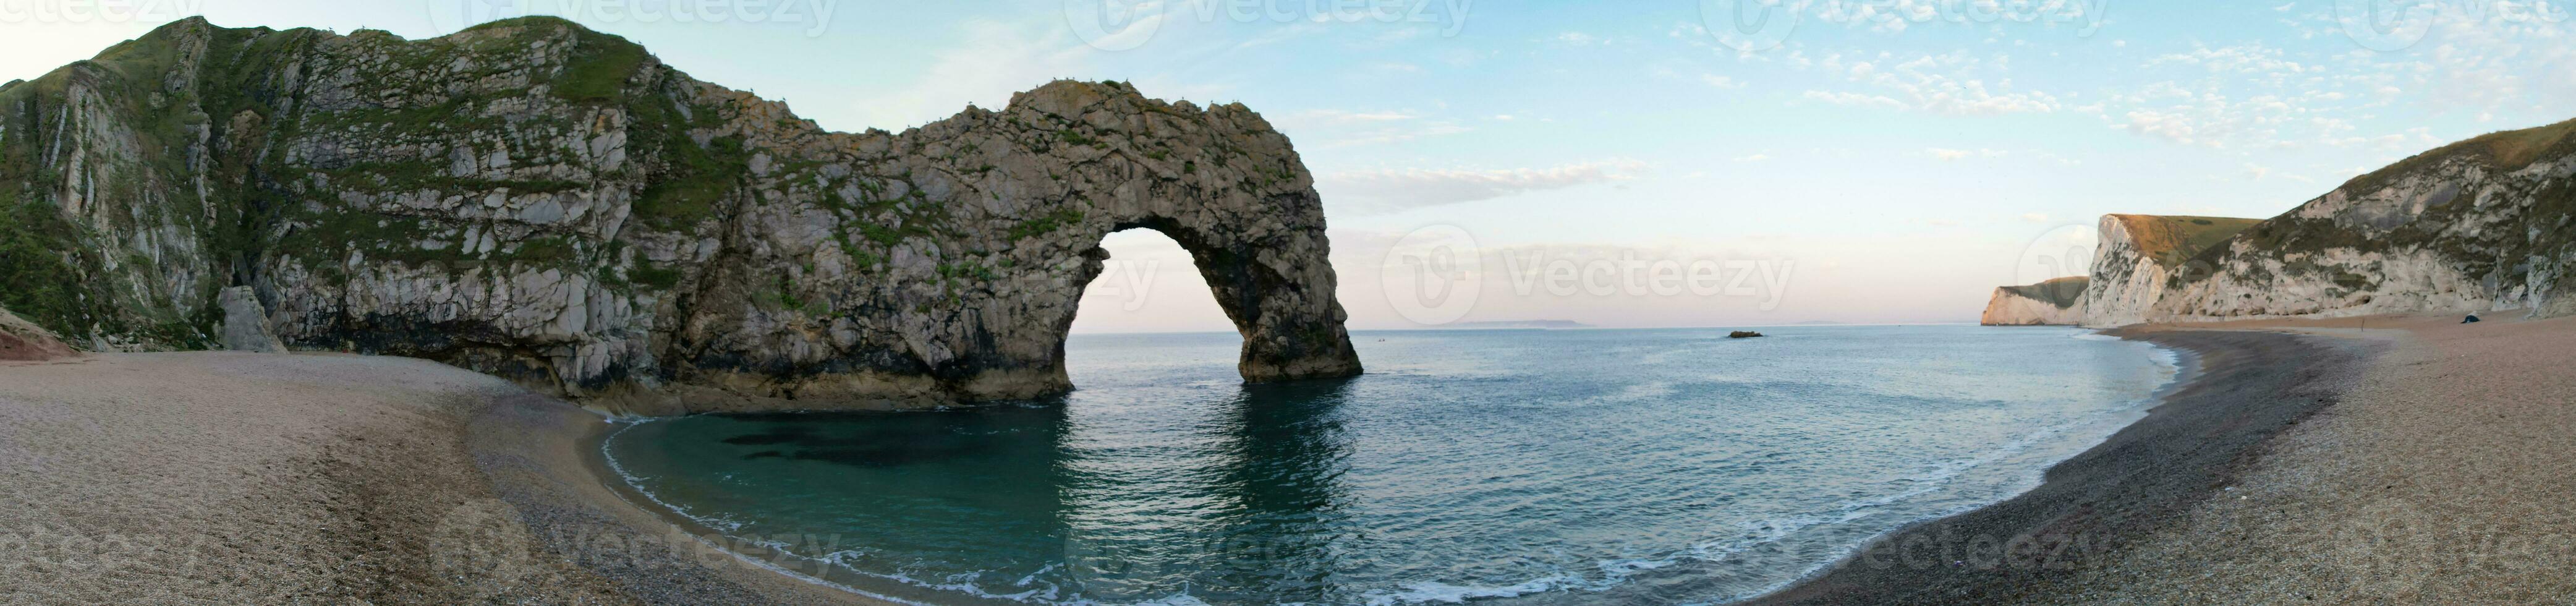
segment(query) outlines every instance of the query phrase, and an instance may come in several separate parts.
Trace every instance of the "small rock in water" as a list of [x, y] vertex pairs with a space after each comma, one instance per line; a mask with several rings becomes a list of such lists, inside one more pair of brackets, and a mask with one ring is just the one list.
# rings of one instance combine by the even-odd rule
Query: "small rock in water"
[[1734, 331], [1729, 334], [1729, 338], [1737, 339], [1763, 337], [1764, 335], [1758, 332], [1750, 331]]

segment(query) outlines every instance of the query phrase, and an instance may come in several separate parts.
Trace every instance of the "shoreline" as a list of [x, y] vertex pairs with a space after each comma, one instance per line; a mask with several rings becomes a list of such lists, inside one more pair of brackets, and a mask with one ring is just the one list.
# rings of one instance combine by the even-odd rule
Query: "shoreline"
[[2101, 333], [2151, 343], [2186, 356], [2181, 375], [2158, 392], [2159, 404], [2105, 441], [2047, 469], [2041, 485], [2011, 499], [1950, 516], [1913, 523], [1873, 539], [1809, 577], [1737, 604], [1823, 604], [2065, 602], [2075, 597], [2034, 591], [2043, 583], [2106, 564], [2130, 544], [2171, 525], [2192, 506], [2233, 489], [2229, 484], [2269, 451], [2272, 437], [2297, 425], [2339, 400], [2388, 348], [2378, 342], [2260, 330], [2135, 326]]
[[669, 524], [620, 497], [583, 452], [587, 438], [612, 427], [599, 415], [493, 377], [419, 359], [320, 353], [187, 352], [94, 354], [43, 362], [0, 362], [0, 583], [8, 603], [570, 603], [880, 604], [885, 602], [801, 581]]
[[[606, 452], [606, 443], [618, 433], [638, 423], [669, 418], [658, 418], [612, 421], [577, 438], [589, 472], [622, 500], [623, 507], [640, 512], [709, 547], [725, 551], [738, 560], [768, 574], [824, 591], [830, 598], [858, 604], [1015, 604], [1019, 602], [979, 599], [975, 596], [887, 579], [870, 577], [787, 550], [791, 547], [833, 548], [838, 536], [820, 537], [805, 535], [768, 540], [741, 537], [690, 516], [627, 481], [627, 475]], [[813, 596], [804, 596], [800, 603], [818, 603]]]
[[773, 547], [730, 536], [641, 501], [601, 453], [603, 441], [623, 425], [602, 414], [529, 392], [499, 399], [476, 415], [464, 435], [477, 467], [495, 487], [499, 499], [517, 511], [538, 542], [556, 556], [608, 578], [629, 596], [651, 603], [800, 604], [897, 604], [913, 602], [836, 584], [790, 569]]
[[[703, 603], [958, 603], [972, 598], [936, 591], [876, 593], [877, 583], [839, 583], [811, 561], [695, 523], [636, 494], [605, 458], [604, 439], [623, 424], [498, 379], [418, 359], [345, 355], [201, 353], [93, 354], [70, 360], [0, 363], [0, 460], [0, 518], [0, 581], [37, 601]], [[2530, 602], [2576, 594], [2576, 579], [2547, 573], [2576, 562], [2576, 513], [2553, 508], [2576, 498], [2576, 479], [2549, 471], [2576, 457], [2576, 410], [2562, 395], [2576, 392], [2576, 318], [2496, 319], [2470, 326], [2432, 317], [2370, 317], [2366, 335], [2355, 318], [2135, 327], [2105, 333], [2174, 351], [2179, 369], [2141, 418], [2045, 472], [2039, 486], [2008, 500], [1884, 533], [1802, 580], [1737, 604], [2367, 601], [2393, 595], [2426, 602]]]

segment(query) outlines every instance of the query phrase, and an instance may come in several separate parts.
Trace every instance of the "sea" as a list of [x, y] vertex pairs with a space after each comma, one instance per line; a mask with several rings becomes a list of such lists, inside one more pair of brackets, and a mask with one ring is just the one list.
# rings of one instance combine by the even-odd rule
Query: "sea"
[[628, 423], [603, 440], [601, 453], [648, 506], [762, 553], [760, 560], [809, 578], [912, 603], [1185, 604], [1727, 603], [1779, 589], [1830, 566], [1874, 537], [1910, 523], [1994, 504], [2037, 486], [2048, 467], [2097, 444], [2144, 414], [2181, 371], [2174, 352], [2073, 328], [1942, 326], [1773, 326], [1764, 338], [1730, 339], [1725, 329], [1360, 331], [1352, 335], [1369, 373], [1352, 379], [1246, 386], [1236, 373], [1236, 334], [1075, 335], [1066, 348], [1074, 393], [1057, 399], [953, 410], [886, 413], [699, 415]]

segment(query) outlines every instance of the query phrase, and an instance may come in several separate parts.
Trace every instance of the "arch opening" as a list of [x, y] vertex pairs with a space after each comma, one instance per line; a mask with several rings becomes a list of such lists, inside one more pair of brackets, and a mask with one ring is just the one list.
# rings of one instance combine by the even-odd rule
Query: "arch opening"
[[1054, 375], [1065, 378], [1066, 344], [1088, 308], [1095, 319], [1083, 324], [1084, 332], [1216, 332], [1230, 326], [1240, 340], [1236, 371], [1248, 383], [1356, 376], [1362, 371], [1342, 323], [1345, 318], [1329, 292], [1321, 292], [1326, 313], [1314, 313], [1315, 297], [1301, 282], [1315, 279], [1295, 272], [1329, 272], [1329, 268], [1295, 267], [1283, 273], [1276, 258], [1264, 258], [1262, 250], [1195, 230], [1180, 222], [1151, 216], [1115, 223], [1085, 253], [1078, 295], [1055, 324]]
[[1083, 289], [1069, 335], [1089, 335], [1155, 333], [1242, 332], [1216, 300], [1190, 253], [1171, 237], [1153, 228], [1137, 227], [1114, 232], [1102, 238], [1099, 247], [1102, 270]]

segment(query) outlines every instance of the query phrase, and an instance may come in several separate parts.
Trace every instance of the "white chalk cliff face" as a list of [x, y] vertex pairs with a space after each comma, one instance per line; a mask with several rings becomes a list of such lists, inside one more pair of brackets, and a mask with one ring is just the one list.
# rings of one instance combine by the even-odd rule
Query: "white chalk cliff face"
[[[2468, 313], [2521, 309], [2536, 317], [2576, 314], [2576, 223], [2576, 120], [2532, 129], [2495, 133], [2433, 150], [2351, 181], [2280, 216], [2254, 224], [2242, 219], [2106, 215], [2080, 314], [2085, 326], [2294, 317], [2329, 317], [2392, 313]], [[2045, 313], [2006, 298], [2008, 289], [2000, 289], [1988, 315], [2020, 320]]]
[[[1352, 376], [1361, 370], [1342, 324], [1319, 197], [1291, 143], [1249, 108], [1157, 102], [1120, 83], [1057, 82], [1015, 96], [1005, 110], [973, 109], [905, 133], [828, 133], [772, 101], [690, 79], [626, 41], [559, 20], [533, 17], [489, 24], [438, 39], [407, 41], [379, 31], [221, 29], [191, 18], [39, 79], [0, 86], [0, 202], [44, 220], [9, 226], [75, 251], [56, 263], [0, 268], [1, 277], [62, 284], [61, 293], [10, 304], [99, 349], [197, 348], [273, 334], [288, 346], [429, 357], [576, 397], [605, 397], [652, 412], [900, 407], [1047, 396], [1068, 390], [1062, 348], [1082, 288], [1102, 271], [1101, 236], [1125, 228], [1156, 228], [1186, 247], [1245, 340], [1238, 367], [1248, 381]], [[223, 318], [259, 318], [267, 330], [222, 330]]]
[[2068, 277], [2030, 285], [2002, 287], [1996, 289], [1980, 320], [1981, 325], [2000, 326], [2074, 325], [2084, 322], [2088, 277]]
[[2536, 317], [2576, 313], [2576, 282], [2566, 279], [2576, 254], [2576, 153], [2575, 122], [2493, 135], [2430, 152], [2352, 182], [2250, 230], [2203, 256], [2213, 271], [2177, 281], [2148, 314], [2151, 319], [2170, 321], [2427, 312], [2460, 313], [2524, 309]]
[[2080, 323], [2091, 327], [2121, 326], [2146, 321], [2153, 308], [2166, 294], [2174, 276], [2194, 270], [2194, 256], [2259, 222], [2240, 218], [2111, 214], [2100, 218], [2098, 243], [2092, 265], [2092, 285], [2083, 296], [2085, 311]]
[[2101, 327], [2142, 323], [2147, 312], [2163, 294], [2170, 272], [2156, 257], [2141, 250], [2138, 239], [2128, 228], [2128, 222], [2118, 215], [2104, 215], [2099, 222], [2099, 238], [2092, 265], [2091, 284], [2084, 296], [2085, 312], [2078, 324]]

